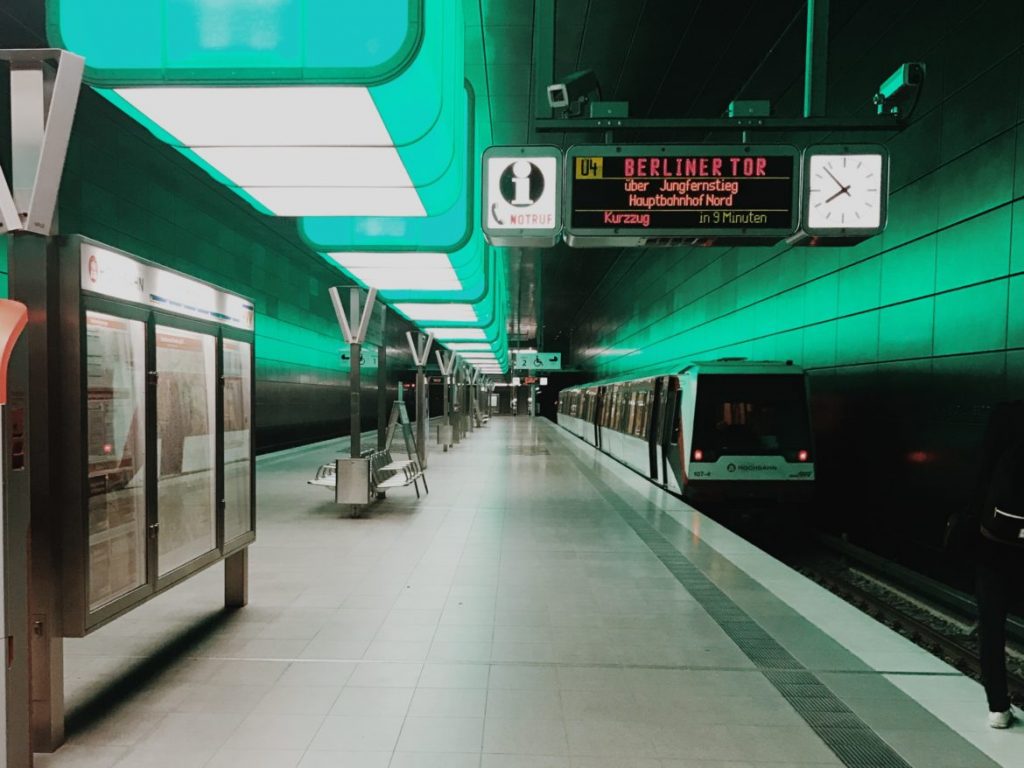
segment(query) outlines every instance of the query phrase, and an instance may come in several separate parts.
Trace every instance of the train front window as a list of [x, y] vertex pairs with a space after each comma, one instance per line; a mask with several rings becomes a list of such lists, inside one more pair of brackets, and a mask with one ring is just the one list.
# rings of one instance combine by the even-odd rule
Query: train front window
[[785, 453], [809, 449], [810, 435], [803, 376], [794, 375], [755, 375], [703, 374], [698, 381], [695, 421], [694, 448], [700, 448], [707, 455], [761, 455]]

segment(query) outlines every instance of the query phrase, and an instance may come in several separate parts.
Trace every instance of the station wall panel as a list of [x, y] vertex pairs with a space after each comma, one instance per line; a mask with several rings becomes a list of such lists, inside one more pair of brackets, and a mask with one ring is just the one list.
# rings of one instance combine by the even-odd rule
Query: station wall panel
[[[821, 474], [822, 508], [848, 531], [898, 526], [911, 538], [936, 543], [948, 513], [967, 502], [975, 471], [974, 453], [990, 406], [998, 400], [1024, 398], [1024, 4], [1002, 0], [832, 3], [828, 106], [830, 116], [865, 115], [876, 86], [903, 61], [923, 60], [928, 68], [926, 82], [908, 128], [884, 139], [893, 155], [889, 224], [884, 234], [851, 248], [684, 248], [623, 251], [577, 319], [571, 360], [593, 379], [671, 369], [682, 361], [730, 356], [792, 359], [810, 369]], [[765, 66], [773, 81], [753, 79], [744, 93], [772, 98], [776, 115], [799, 115], [802, 102], [801, 61], [788, 67]], [[814, 138], [826, 143], [858, 138], [846, 134]]]

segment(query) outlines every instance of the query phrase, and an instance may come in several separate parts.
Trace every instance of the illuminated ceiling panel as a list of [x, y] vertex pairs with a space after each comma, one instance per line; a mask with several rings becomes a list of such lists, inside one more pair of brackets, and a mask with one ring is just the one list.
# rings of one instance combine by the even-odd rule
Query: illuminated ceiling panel
[[177, 145], [194, 147], [211, 146], [357, 146], [390, 147], [393, 143], [368, 89], [355, 87], [183, 87], [159, 86], [115, 89], [116, 93], [130, 105], [165, 130]]
[[[464, 47], [461, 0], [383, 0], [371, 4], [346, 0], [48, 0], [48, 36], [87, 58], [90, 66], [85, 79], [110, 100], [265, 213], [282, 216], [416, 218], [451, 208], [459, 199], [465, 171]], [[341, 188], [367, 190], [357, 197], [337, 190]], [[117, 24], [96, 23], [114, 12]], [[380, 188], [399, 190], [392, 197], [381, 193]], [[323, 188], [323, 200], [314, 200], [316, 188]]]
[[331, 253], [327, 255], [365, 285], [378, 288], [379, 290], [458, 291], [462, 286], [447, 254], [433, 253]]
[[478, 317], [473, 305], [454, 303], [409, 303], [395, 303], [394, 308], [416, 322], [430, 322], [474, 323], [478, 321]]
[[389, 79], [404, 70], [423, 37], [423, 0], [167, 0], [46, 0], [48, 35], [52, 44], [86, 55], [89, 82], [110, 85], [132, 82], [167, 82], [197, 80], [204, 82], [328, 82], [373, 83]]
[[381, 188], [375, 189], [355, 188], [301, 187], [238, 187], [278, 216], [338, 215], [344, 212], [350, 215], [367, 215], [369, 211], [379, 215], [386, 210], [388, 215], [401, 216], [423, 215], [422, 204], [414, 188]]
[[489, 344], [482, 342], [449, 342], [444, 345], [449, 349], [458, 352], [490, 351], [491, 347]]
[[397, 152], [391, 147], [318, 147], [193, 147], [195, 154], [241, 186], [311, 186], [334, 187], [408, 187], [413, 185]]
[[460, 340], [485, 340], [487, 337], [483, 328], [455, 327], [450, 328], [434, 327], [427, 327], [422, 330], [434, 336], [437, 341]]

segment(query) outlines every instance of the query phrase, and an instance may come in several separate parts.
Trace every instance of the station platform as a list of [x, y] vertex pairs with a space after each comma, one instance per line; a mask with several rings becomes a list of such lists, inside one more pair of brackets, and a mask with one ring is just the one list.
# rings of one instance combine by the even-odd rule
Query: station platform
[[36, 756], [42, 768], [328, 768], [737, 768], [741, 766], [978, 768], [1022, 765], [1024, 726], [1000, 732], [989, 729], [981, 686], [543, 418], [495, 418], [447, 454], [434, 450], [429, 457], [430, 494], [417, 501], [412, 488], [393, 491], [359, 520], [342, 518], [328, 491], [305, 485], [318, 464], [335, 457], [338, 444], [322, 444], [263, 457], [258, 462], [258, 539], [251, 552], [250, 606], [234, 612], [223, 611], [220, 567], [204, 573], [83, 640], [66, 641], [67, 699], [72, 715], [68, 743], [53, 755]]

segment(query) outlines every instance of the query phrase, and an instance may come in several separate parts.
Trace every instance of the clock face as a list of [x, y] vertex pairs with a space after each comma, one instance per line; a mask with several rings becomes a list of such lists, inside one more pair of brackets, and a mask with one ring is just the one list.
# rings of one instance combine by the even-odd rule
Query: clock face
[[813, 154], [808, 158], [806, 183], [808, 187], [806, 225], [809, 230], [830, 229], [881, 229], [882, 220], [883, 196], [887, 190], [883, 172], [883, 155], [872, 154]]

